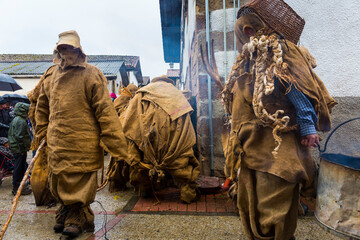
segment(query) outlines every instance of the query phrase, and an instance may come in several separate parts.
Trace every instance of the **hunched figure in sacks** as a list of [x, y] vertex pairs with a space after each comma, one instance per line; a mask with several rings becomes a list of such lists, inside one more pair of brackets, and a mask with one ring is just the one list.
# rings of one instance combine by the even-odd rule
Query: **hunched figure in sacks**
[[139, 89], [129, 103], [122, 119], [124, 133], [128, 143], [128, 151], [129, 157], [126, 161], [129, 166], [129, 174], [130, 182], [135, 188], [139, 195], [144, 197], [152, 195], [155, 190], [166, 186], [172, 180], [180, 189], [180, 196], [181, 200], [187, 203], [197, 200], [199, 196], [199, 192], [195, 181], [200, 173], [200, 164], [194, 155], [193, 149], [196, 139], [194, 129], [191, 122], [190, 114], [193, 110], [188, 101], [178, 89], [174, 86], [174, 82], [166, 76], [161, 76], [151, 80], [150, 84]]
[[[231, 116], [231, 129], [227, 148], [225, 173], [235, 183], [230, 189], [229, 195], [235, 199], [244, 231], [250, 239], [269, 239], [284, 240], [295, 239], [294, 234], [296, 228], [300, 195], [310, 197], [315, 195], [314, 181], [316, 169], [311, 155], [310, 146], [317, 146], [319, 139], [317, 131], [329, 131], [331, 127], [330, 111], [337, 104], [329, 94], [323, 83], [313, 71], [312, 58], [304, 49], [296, 45], [298, 41], [305, 23], [283, 0], [255, 0], [242, 7], [239, 11], [234, 31], [236, 35], [239, 54], [222, 92], [225, 112]], [[292, 18], [299, 20], [300, 24], [294, 26], [282, 20], [280, 12], [285, 9]], [[219, 77], [212, 74], [213, 79], [218, 81]]]

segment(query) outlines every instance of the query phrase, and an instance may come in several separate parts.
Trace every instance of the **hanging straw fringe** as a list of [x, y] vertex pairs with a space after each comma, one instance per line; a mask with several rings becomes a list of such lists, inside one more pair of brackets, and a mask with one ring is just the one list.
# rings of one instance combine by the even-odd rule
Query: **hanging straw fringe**
[[[290, 77], [286, 75], [287, 64], [283, 63], [283, 59], [282, 57], [283, 53], [279, 38], [274, 35], [267, 36], [263, 35], [258, 38], [252, 36], [249, 44], [244, 46], [250, 54], [250, 61], [256, 52], [257, 55], [254, 66], [256, 75], [254, 86], [253, 98], [252, 102], [255, 115], [261, 121], [264, 126], [268, 126], [273, 128], [272, 132], [276, 145], [272, 153], [275, 158], [277, 157], [278, 151], [281, 145], [282, 139], [279, 134], [279, 131], [285, 129], [288, 125], [290, 119], [288, 116], [278, 117], [279, 114], [284, 114], [284, 110], [278, 110], [272, 114], [268, 113], [263, 104], [262, 99], [265, 95], [270, 95], [274, 90], [274, 78], [277, 77], [281, 80], [291, 83]], [[272, 58], [269, 58], [268, 54], [272, 54], [273, 54]]]
[[29, 174], [33, 167], [39, 155], [40, 150], [42, 149], [46, 141], [45, 142], [45, 138], [41, 143], [35, 155], [32, 159], [26, 171], [19, 187], [15, 196], [12, 201], [12, 206], [7, 222], [5, 223], [0, 235], [0, 240], [2, 240], [6, 230], [7, 230], [9, 224], [15, 212], [16, 207], [24, 185], [29, 175]]
[[250, 42], [244, 45], [242, 53], [238, 56], [230, 74], [222, 94], [226, 113], [231, 114], [230, 110], [232, 101], [232, 90], [235, 83], [240, 76], [240, 70], [244, 63], [250, 60], [252, 68], [249, 70], [256, 76], [255, 78], [252, 104], [255, 116], [258, 118], [263, 126], [273, 128], [272, 132], [276, 145], [272, 153], [275, 158], [277, 157], [278, 151], [281, 145], [282, 139], [279, 134], [285, 129], [288, 129], [288, 124], [291, 119], [287, 116], [279, 117], [279, 115], [284, 114], [284, 110], [278, 110], [271, 115], [265, 108], [262, 100], [265, 95], [270, 95], [274, 90], [274, 81], [275, 77], [279, 79], [280, 83], [284, 84], [285, 81], [289, 86], [286, 91], [286, 95], [293, 84], [294, 79], [289, 73], [287, 64], [283, 62], [283, 53], [281, 41], [278, 35], [265, 33], [261, 34], [261, 31], [260, 34], [250, 38]]
[[110, 177], [116, 170], [118, 166], [118, 161], [117, 161], [114, 159], [115, 162], [111, 168], [110, 167], [111, 163], [111, 159], [110, 161], [108, 165], [107, 164], [106, 172], [106, 176], [105, 180], [101, 182], [102, 183], [98, 186], [97, 191], [98, 192], [104, 188], [105, 188], [108, 183], [109, 183]]
[[131, 93], [131, 91], [126, 87], [121, 87], [120, 91], [119, 89], [119, 94], [122, 95], [128, 96], [132, 98], [135, 96]]

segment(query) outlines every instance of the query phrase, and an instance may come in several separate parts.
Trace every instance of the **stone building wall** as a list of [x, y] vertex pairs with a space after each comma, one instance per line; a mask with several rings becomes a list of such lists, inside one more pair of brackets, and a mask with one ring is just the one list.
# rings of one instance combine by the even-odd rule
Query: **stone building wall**
[[[334, 110], [332, 116], [334, 126], [351, 117], [360, 116], [360, 81], [356, 80], [360, 73], [356, 59], [360, 58], [360, 48], [355, 47], [354, 43], [360, 43], [360, 34], [350, 30], [360, 25], [360, 15], [353, 13], [360, 10], [360, 5], [356, 4], [356, 0], [350, 0], [345, 4], [338, 6], [341, 16], [338, 17], [345, 25], [338, 22], [334, 15], [338, 1], [330, 0], [326, 3], [328, 9], [324, 8], [321, 0], [313, 0], [303, 1], [290, 0], [285, 1], [307, 21], [299, 44], [306, 46], [317, 60], [318, 66], [315, 70], [328, 88], [330, 92], [340, 104]], [[208, 97], [207, 75], [201, 63], [200, 50], [200, 45], [206, 46], [205, 1], [188, 0], [188, 11], [183, 27], [184, 32], [193, 30], [181, 40], [188, 43], [182, 45], [182, 61], [188, 62], [182, 65], [182, 80], [191, 91], [196, 100], [197, 112], [197, 125], [196, 123], [198, 157], [201, 163], [202, 174], [210, 175], [210, 151]], [[226, 0], [226, 42], [227, 48], [224, 52], [224, 13], [222, 0], [209, 0], [210, 18], [210, 39], [214, 39], [214, 47], [215, 57], [220, 76], [229, 74], [237, 53], [234, 49], [234, 12], [232, 0]], [[216, 176], [223, 176], [223, 168], [225, 160], [223, 153], [221, 137], [224, 130], [224, 123], [223, 119], [224, 113], [223, 107], [218, 97], [219, 90], [212, 82], [212, 91], [211, 102], [213, 109], [214, 162]], [[359, 146], [359, 135], [349, 138], [345, 135], [354, 131], [357, 125], [352, 125], [342, 136], [338, 136], [336, 140], [339, 144], [339, 151], [350, 144]], [[339, 34], [342, 29], [351, 34]], [[349, 37], [353, 40], [354, 45], [347, 41]], [[322, 138], [326, 137], [329, 133], [321, 134]], [[241, 6], [250, 1], [241, 1]], [[353, 15], [345, 15], [346, 10]], [[316, 157], [317, 150], [313, 150]]]
[[[205, 53], [206, 35], [205, 1], [190, 0], [187, 4], [186, 12], [183, 12], [182, 64], [181, 64], [182, 79], [185, 83], [186, 88], [191, 91], [196, 100], [197, 114], [197, 121], [196, 125], [198, 157], [201, 163], [202, 174], [206, 175], [210, 175], [210, 140], [209, 117], [208, 82], [208, 77], [201, 62], [200, 48], [201, 44]], [[225, 161], [222, 144], [222, 134], [224, 130], [224, 110], [219, 98], [220, 93], [218, 88], [212, 81], [212, 91], [211, 102], [213, 110], [213, 131], [214, 161], [214, 171], [215, 175], [220, 177], [224, 176], [223, 170]], [[210, 39], [214, 39], [214, 48], [215, 56], [220, 75], [225, 77], [224, 62], [224, 45], [223, 22], [223, 1], [209, 0], [210, 18]], [[233, 26], [234, 16], [233, 1], [226, 1], [226, 14], [227, 18], [226, 27], [227, 59], [227, 73], [229, 73], [235, 59]]]

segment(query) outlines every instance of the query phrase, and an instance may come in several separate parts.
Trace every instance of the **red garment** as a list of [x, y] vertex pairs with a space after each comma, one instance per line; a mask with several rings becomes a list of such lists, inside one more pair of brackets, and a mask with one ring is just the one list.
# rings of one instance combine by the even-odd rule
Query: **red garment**
[[110, 93], [110, 97], [116, 99], [117, 97], [115, 93]]

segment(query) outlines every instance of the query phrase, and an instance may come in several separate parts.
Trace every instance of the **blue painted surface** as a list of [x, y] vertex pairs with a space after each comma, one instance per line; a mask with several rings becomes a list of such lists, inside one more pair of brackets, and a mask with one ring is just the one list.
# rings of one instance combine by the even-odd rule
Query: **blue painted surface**
[[341, 154], [325, 153], [320, 155], [322, 159], [327, 161], [338, 165], [343, 166], [356, 170], [360, 171], [360, 158], [358, 157], [354, 157]]

